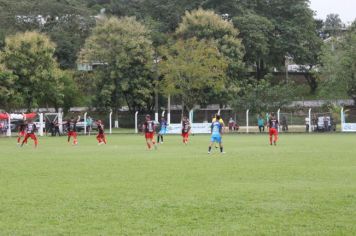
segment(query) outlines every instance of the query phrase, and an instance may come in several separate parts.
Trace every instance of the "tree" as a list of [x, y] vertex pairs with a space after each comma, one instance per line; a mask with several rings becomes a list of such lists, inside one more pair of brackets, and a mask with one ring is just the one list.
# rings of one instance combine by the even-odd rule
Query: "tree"
[[167, 94], [177, 95], [181, 97], [185, 108], [189, 110], [194, 108], [194, 106], [205, 102], [208, 93], [214, 92], [216, 94], [224, 90], [226, 85], [226, 77], [227, 61], [225, 57], [219, 52], [218, 47], [215, 42], [203, 40], [199, 41], [195, 38], [184, 40], [179, 40], [168, 48], [164, 56], [165, 60], [160, 65], [160, 70], [162, 73], [164, 78], [161, 84], [162, 87]]
[[48, 101], [48, 98], [52, 98], [52, 102], [59, 102], [63, 97], [63, 87], [57, 75], [59, 74], [58, 66], [54, 58], [55, 46], [46, 35], [35, 32], [26, 32], [24, 33], [18, 33], [15, 35], [7, 37], [5, 41], [6, 44], [4, 50], [0, 55], [0, 63], [2, 63], [7, 70], [17, 77], [16, 84], [17, 91], [22, 94], [25, 105], [28, 110], [38, 107], [41, 103]]
[[280, 83], [282, 84], [273, 85], [270, 81], [274, 79], [268, 74], [264, 79], [260, 80], [256, 80], [252, 79], [248, 83], [244, 83], [240, 84], [240, 90], [238, 90], [230, 104], [233, 109], [237, 111], [240, 110], [245, 110], [249, 109], [251, 112], [258, 113], [269, 111], [275, 109], [282, 108], [290, 103], [292, 99], [295, 94], [295, 86], [292, 84], [288, 84]]
[[246, 53], [244, 59], [248, 65], [255, 67], [255, 77], [259, 80], [263, 78], [267, 72], [266, 68], [266, 64], [268, 64], [268, 59], [270, 51], [270, 35], [272, 35], [274, 28], [273, 23], [265, 17], [256, 14], [251, 12], [241, 16], [232, 18], [234, 23], [240, 31], [240, 36], [242, 39]]
[[56, 45], [55, 56], [57, 59], [61, 68], [64, 69], [74, 69], [76, 65], [77, 56], [81, 48], [84, 44], [86, 39], [90, 34], [92, 29], [95, 25], [95, 21], [93, 17], [75, 15], [71, 15], [67, 15], [61, 16], [54, 18], [48, 19], [46, 23], [41, 28], [41, 32], [46, 33]]
[[14, 108], [18, 108], [22, 103], [23, 99], [21, 95], [16, 88], [17, 86], [17, 80], [18, 78], [16, 76], [9, 72], [4, 71], [0, 71], [0, 107], [6, 110], [10, 110]]
[[331, 36], [337, 36], [340, 32], [342, 28], [343, 25], [341, 20], [338, 14], [328, 14], [325, 21], [324, 25], [324, 29], [325, 33], [327, 33]]
[[154, 83], [151, 76], [152, 72], [153, 56], [152, 43], [149, 37], [149, 31], [133, 17], [116, 18], [112, 17], [101, 20], [93, 30], [92, 35], [88, 38], [82, 51], [79, 59], [81, 63], [95, 63], [100, 65], [94, 72], [97, 78], [96, 89], [96, 105], [114, 109], [115, 119], [118, 119], [118, 111], [121, 106], [126, 104], [132, 112], [139, 110], [145, 110], [147, 104], [152, 103], [153, 87]]
[[348, 29], [348, 32], [341, 38], [337, 41], [333, 42], [333, 46], [328, 44], [323, 48], [322, 59], [322, 65], [323, 63], [322, 72], [324, 79], [321, 90], [321, 95], [326, 97], [337, 98], [348, 96], [356, 102], [356, 32], [356, 20]]
[[187, 39], [195, 37], [199, 40], [212, 40], [216, 42], [219, 50], [226, 58], [229, 64], [227, 72], [230, 78], [236, 78], [242, 67], [242, 61], [244, 54], [244, 49], [240, 39], [238, 37], [239, 32], [230, 21], [227, 21], [212, 11], [208, 10], [204, 10], [200, 8], [200, 9], [189, 12], [187, 11], [184, 16], [175, 33], [177, 37]]

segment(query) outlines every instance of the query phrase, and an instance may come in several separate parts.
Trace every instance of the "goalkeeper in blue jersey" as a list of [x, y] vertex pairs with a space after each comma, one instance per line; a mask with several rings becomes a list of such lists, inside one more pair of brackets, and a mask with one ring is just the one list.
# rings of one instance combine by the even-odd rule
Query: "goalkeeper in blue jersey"
[[220, 122], [220, 115], [216, 115], [216, 117], [215, 121], [212, 122], [211, 129], [212, 134], [211, 136], [211, 140], [208, 151], [208, 154], [212, 153], [211, 152], [212, 145], [215, 143], [219, 143], [220, 148], [220, 152], [223, 153], [224, 153], [223, 149], [222, 140], [223, 124], [224, 123]]

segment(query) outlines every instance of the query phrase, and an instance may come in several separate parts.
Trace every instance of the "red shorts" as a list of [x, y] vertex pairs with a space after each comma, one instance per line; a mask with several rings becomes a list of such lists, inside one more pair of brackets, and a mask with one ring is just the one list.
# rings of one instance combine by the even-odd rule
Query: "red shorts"
[[37, 138], [35, 134], [33, 133], [28, 133], [29, 134], [26, 134], [25, 139], [26, 141], [29, 137], [30, 138], [34, 140], [37, 140]]
[[25, 137], [26, 136], [26, 132], [25, 131], [21, 131], [21, 133], [20, 131], [18, 135], [21, 137]]
[[153, 139], [154, 137], [154, 133], [152, 132], [149, 132], [145, 133], [145, 138], [148, 139]]
[[68, 134], [69, 137], [73, 137], [76, 138], [77, 137], [77, 133], [74, 131], [69, 131]]
[[273, 128], [270, 128], [269, 131], [269, 135], [271, 136], [276, 135], [274, 136], [278, 135], [278, 133], [277, 129]]
[[189, 132], [183, 132], [182, 135], [183, 138], [188, 138], [189, 136]]
[[105, 135], [100, 133], [97, 135], [97, 138], [104, 139], [105, 137]]

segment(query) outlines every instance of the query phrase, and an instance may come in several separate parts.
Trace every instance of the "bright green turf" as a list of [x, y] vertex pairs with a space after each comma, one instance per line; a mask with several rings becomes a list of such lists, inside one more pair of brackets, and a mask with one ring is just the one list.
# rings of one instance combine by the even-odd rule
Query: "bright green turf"
[[129, 135], [118, 135], [109, 137], [110, 144], [97, 147], [95, 137], [79, 137], [79, 146], [73, 147], [67, 144], [64, 138], [41, 138], [39, 149], [35, 150], [30, 145], [21, 149], [14, 144], [15, 139], [0, 138], [0, 235], [207, 235], [356, 235], [356, 135], [337, 135], [282, 135], [278, 147], [267, 146], [267, 137], [258, 135], [237, 135], [224, 137], [227, 154], [223, 155], [217, 153], [207, 156], [208, 136], [196, 136], [191, 138], [191, 143], [187, 146], [183, 146], [178, 136], [167, 136], [164, 144], [160, 146], [158, 151], [145, 151], [143, 136]]

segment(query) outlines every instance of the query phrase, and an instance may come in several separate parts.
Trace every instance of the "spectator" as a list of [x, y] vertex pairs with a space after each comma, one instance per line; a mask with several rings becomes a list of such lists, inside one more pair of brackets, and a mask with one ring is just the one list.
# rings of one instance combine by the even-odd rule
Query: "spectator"
[[228, 125], [229, 129], [229, 131], [233, 131], [235, 128], [235, 122], [232, 117], [230, 117]]
[[259, 118], [257, 119], [259, 131], [260, 133], [265, 131], [265, 122], [261, 114], [257, 117]]
[[329, 131], [329, 119], [325, 114], [323, 119], [324, 125], [324, 131]]
[[54, 121], [54, 136], [56, 136], [58, 132], [58, 136], [61, 136], [60, 132], [59, 125], [58, 121]]
[[285, 116], [282, 116], [282, 122], [281, 120], [282, 127], [282, 131], [283, 131], [287, 132], [288, 130], [288, 125], [287, 120]]
[[306, 132], [308, 132], [309, 131], [310, 121], [309, 117], [307, 117], [305, 118]]
[[85, 123], [86, 123], [86, 130], [88, 134], [89, 136], [92, 130], [93, 120], [90, 116], [89, 116], [88, 116]]

